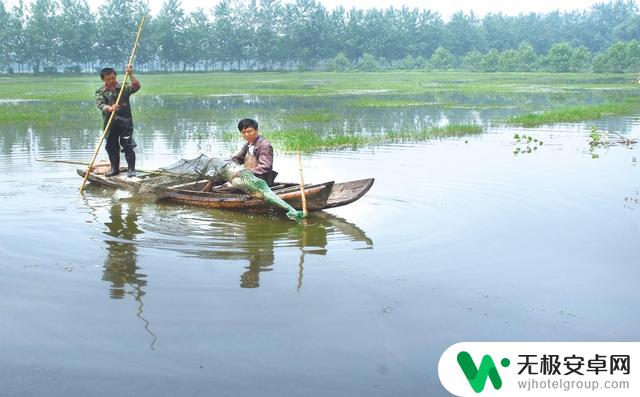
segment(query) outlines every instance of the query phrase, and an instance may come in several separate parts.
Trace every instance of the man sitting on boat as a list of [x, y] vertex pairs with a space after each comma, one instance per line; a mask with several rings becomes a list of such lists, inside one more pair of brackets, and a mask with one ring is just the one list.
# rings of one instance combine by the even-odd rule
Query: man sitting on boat
[[251, 170], [257, 177], [266, 181], [269, 186], [272, 186], [278, 173], [273, 170], [273, 148], [269, 141], [263, 137], [259, 135], [257, 121], [248, 118], [240, 120], [238, 124], [238, 128], [246, 142], [239, 152], [231, 159], [238, 164], [244, 164], [245, 168]]
[[133, 74], [132, 66], [128, 65], [127, 70], [132, 84], [126, 84], [119, 104], [115, 103], [122, 85], [116, 79], [117, 73], [113, 68], [103, 68], [100, 72], [100, 76], [104, 84], [96, 90], [95, 95], [96, 104], [103, 116], [103, 128], [105, 128], [111, 113], [116, 112], [110, 126], [106, 141], [106, 148], [111, 166], [111, 171], [104, 176], [111, 177], [120, 173], [120, 147], [122, 147], [128, 167], [127, 177], [136, 177], [135, 164], [136, 157], [133, 149], [137, 146], [132, 136], [133, 132], [133, 123], [129, 97], [141, 88], [140, 82]]

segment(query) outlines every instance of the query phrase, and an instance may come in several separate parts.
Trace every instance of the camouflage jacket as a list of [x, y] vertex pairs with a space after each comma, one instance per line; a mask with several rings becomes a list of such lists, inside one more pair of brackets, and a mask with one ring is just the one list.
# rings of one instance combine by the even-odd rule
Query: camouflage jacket
[[[121, 87], [121, 83], [118, 83], [114, 89], [109, 89], [103, 85], [95, 91], [95, 98], [97, 107], [102, 113], [103, 119], [105, 126], [110, 114], [107, 109], [107, 107], [115, 103]], [[126, 124], [132, 124], [132, 116], [129, 97], [138, 91], [141, 87], [139, 83], [128, 84], [127, 82], [124, 88], [123, 94], [120, 101], [120, 108], [117, 112], [115, 118], [118, 119]]]

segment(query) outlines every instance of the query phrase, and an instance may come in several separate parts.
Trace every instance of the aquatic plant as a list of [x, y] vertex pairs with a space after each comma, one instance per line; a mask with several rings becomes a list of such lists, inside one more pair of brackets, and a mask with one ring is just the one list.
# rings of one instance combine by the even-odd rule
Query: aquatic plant
[[515, 144], [517, 145], [513, 152], [515, 156], [522, 154], [529, 154], [533, 152], [538, 150], [544, 143], [543, 141], [528, 135], [515, 133], [514, 136]]
[[593, 120], [613, 115], [619, 115], [631, 113], [637, 109], [640, 105], [640, 101], [636, 99], [632, 100], [629, 99], [623, 102], [617, 102], [605, 103], [594, 105], [586, 105], [557, 109], [535, 113], [531, 113], [509, 117], [505, 122], [510, 125], [516, 125], [526, 127], [537, 127], [541, 125], [547, 125], [564, 122], [576, 122], [588, 120]]
[[[334, 134], [322, 135], [309, 129], [298, 129], [266, 132], [264, 135], [270, 140], [277, 149], [290, 152], [298, 151], [309, 152], [319, 150], [354, 149], [360, 147], [399, 143], [421, 142], [433, 139], [464, 136], [482, 133], [484, 129], [478, 125], [450, 125], [443, 127], [435, 127], [417, 131], [390, 132], [379, 134]], [[240, 141], [237, 133], [225, 133], [223, 138], [227, 141]]]

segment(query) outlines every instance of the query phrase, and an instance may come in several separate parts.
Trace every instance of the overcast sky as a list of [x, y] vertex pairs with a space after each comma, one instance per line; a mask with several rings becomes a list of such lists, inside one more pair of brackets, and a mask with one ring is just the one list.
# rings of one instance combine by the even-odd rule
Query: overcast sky
[[[390, 6], [399, 7], [403, 5], [410, 7], [426, 8], [437, 11], [446, 18], [458, 10], [468, 11], [473, 10], [477, 15], [482, 16], [491, 12], [501, 12], [508, 15], [515, 15], [519, 13], [538, 12], [547, 12], [559, 9], [564, 10], [585, 9], [596, 3], [603, 2], [608, 2], [608, 0], [537, 0], [533, 1], [497, 0], [436, 0], [432, 1], [424, 0], [319, 0], [328, 10], [340, 5], [346, 8], [356, 7], [361, 8], [386, 8]], [[215, 0], [206, 1], [198, 0], [182, 0], [183, 8], [188, 11], [201, 7], [211, 9], [216, 4]], [[153, 14], [157, 14], [165, 0], [148, 0]], [[95, 11], [104, 1], [88, 0], [88, 2]], [[17, 0], [4, 1], [12, 6]]]

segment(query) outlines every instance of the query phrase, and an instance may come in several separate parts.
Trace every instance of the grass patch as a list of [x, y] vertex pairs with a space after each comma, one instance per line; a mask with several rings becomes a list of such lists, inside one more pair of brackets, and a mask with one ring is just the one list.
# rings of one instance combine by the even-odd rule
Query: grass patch
[[[206, 73], [138, 74], [143, 88], [136, 96], [158, 96], [206, 97], [214, 95], [342, 95], [352, 93], [373, 93], [380, 92], [400, 94], [447, 92], [487, 93], [574, 92], [578, 90], [622, 90], [632, 92], [638, 89], [631, 83], [636, 77], [632, 74], [554, 73], [491, 73], [395, 71], [374, 73], [339, 73], [317, 72], [291, 73], [260, 72], [252, 73]], [[9, 76], [0, 78], [0, 98], [59, 100], [83, 100], [92, 99], [95, 91], [101, 84], [98, 74], [74, 76]]]
[[[516, 108], [526, 112], [550, 108], [554, 110], [525, 114], [502, 120], [509, 124], [529, 127], [560, 122], [574, 122], [607, 116], [634, 113], [640, 103], [637, 85], [631, 84], [635, 77], [631, 74], [551, 73], [481, 73], [396, 71], [375, 73], [335, 73], [315, 72], [293, 73], [232, 73], [140, 74], [143, 89], [133, 97], [135, 123], [175, 123], [175, 119], [200, 122], [239, 119], [248, 113], [259, 118], [261, 122], [300, 125], [307, 123], [331, 123], [364, 117], [373, 110], [390, 113], [396, 109], [418, 107], [471, 110]], [[100, 124], [100, 116], [93, 103], [95, 90], [101, 83], [97, 75], [65, 76], [20, 76], [0, 77], [0, 99], [43, 100], [37, 103], [0, 103], [0, 123], [44, 127], [65, 127], [71, 123], [92, 127]], [[254, 102], [219, 98], [244, 94], [251, 97], [268, 95], [279, 96], [273, 103], [281, 102], [288, 111], [282, 112]], [[291, 103], [305, 103], [299, 107], [290, 106]], [[221, 107], [215, 104], [224, 102], [228, 105]], [[594, 99], [604, 103], [593, 105]], [[554, 101], [546, 100], [545, 95]]]
[[86, 125], [91, 123], [96, 124], [100, 118], [97, 112], [92, 108], [82, 108], [78, 109], [77, 104], [69, 104], [59, 103], [55, 105], [48, 103], [37, 103], [35, 104], [4, 104], [0, 105], [0, 123], [4, 124], [23, 125], [38, 127], [50, 127], [54, 125], [63, 127], [67, 125], [76, 124]]
[[607, 116], [628, 114], [635, 112], [640, 104], [636, 101], [630, 101], [626, 101], [617, 103], [611, 102], [593, 105], [588, 105], [571, 107], [545, 111], [537, 113], [530, 113], [511, 117], [506, 120], [507, 124], [526, 127], [535, 127], [543, 125], [566, 122], [575, 122], [599, 119]]
[[[435, 127], [419, 131], [390, 132], [382, 134], [365, 135], [361, 134], [334, 134], [323, 136], [308, 129], [301, 129], [270, 132], [264, 135], [277, 149], [287, 152], [310, 152], [319, 150], [356, 149], [362, 147], [396, 143], [409, 143], [422, 142], [437, 138], [458, 137], [482, 133], [484, 129], [478, 125], [450, 125], [445, 127]], [[234, 133], [225, 133], [223, 138], [227, 141], [238, 141], [238, 135]]]

